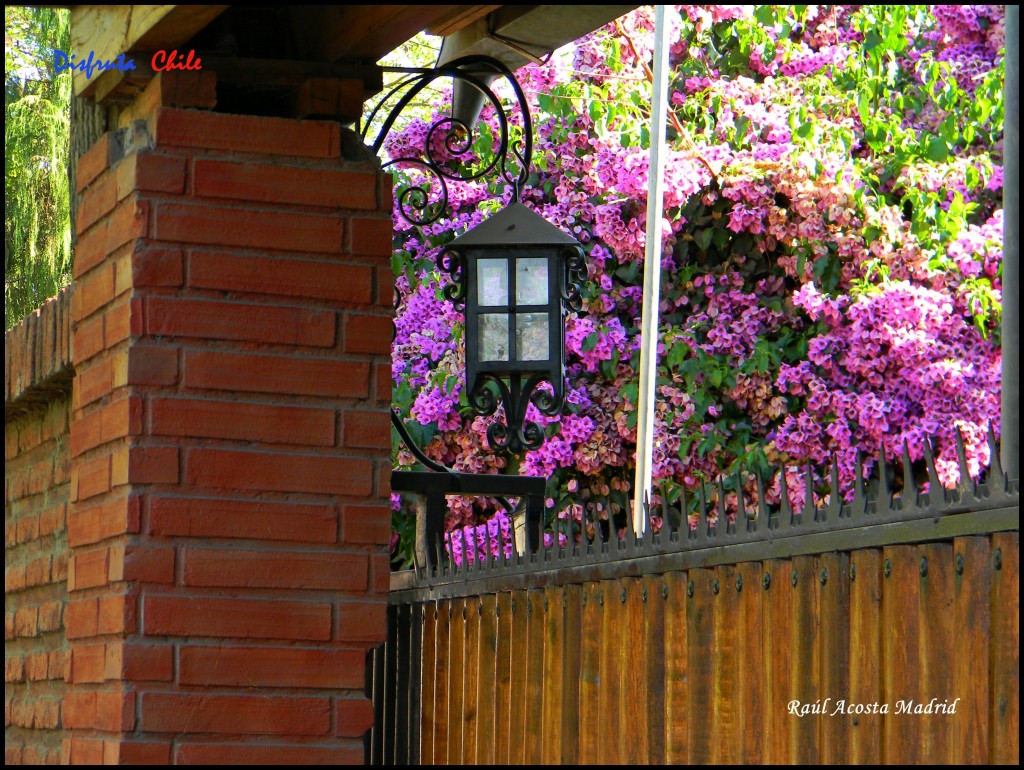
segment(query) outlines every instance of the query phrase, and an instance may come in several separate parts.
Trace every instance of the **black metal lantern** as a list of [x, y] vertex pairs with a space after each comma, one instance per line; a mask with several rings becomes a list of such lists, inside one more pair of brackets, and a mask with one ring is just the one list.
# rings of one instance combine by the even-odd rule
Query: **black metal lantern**
[[[556, 415], [563, 404], [565, 389], [565, 316], [570, 309], [579, 310], [581, 303], [578, 284], [584, 269], [584, 256], [579, 242], [515, 200], [493, 217], [454, 240], [441, 254], [439, 265], [456, 280], [446, 291], [449, 299], [465, 306], [466, 386], [469, 403], [477, 414], [494, 415], [500, 402], [504, 409], [506, 425], [495, 422], [487, 432], [491, 448], [516, 452], [538, 448], [544, 440], [543, 431], [534, 423], [526, 420], [527, 407], [532, 401], [543, 414]], [[538, 388], [544, 381], [550, 384], [552, 390]]]

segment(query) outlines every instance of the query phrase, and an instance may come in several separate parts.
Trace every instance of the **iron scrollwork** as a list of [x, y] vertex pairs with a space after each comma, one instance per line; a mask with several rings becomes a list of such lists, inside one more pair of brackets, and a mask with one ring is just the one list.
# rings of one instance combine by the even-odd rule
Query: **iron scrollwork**
[[[526, 183], [532, 161], [532, 122], [525, 95], [511, 71], [501, 62], [490, 57], [475, 55], [457, 59], [439, 68], [407, 71], [411, 74], [394, 86], [371, 112], [363, 133], [364, 142], [376, 116], [401, 93], [382, 125], [370, 149], [379, 157], [385, 141], [399, 115], [423, 90], [436, 80], [446, 78], [465, 83], [483, 95], [485, 104], [492, 106], [498, 127], [497, 146], [484, 158], [468, 164], [458, 160], [473, 150], [476, 140], [473, 127], [455, 116], [443, 117], [428, 128], [421, 154], [393, 158], [382, 164], [382, 169], [414, 167], [426, 173], [427, 179], [421, 184], [406, 187], [396, 192], [399, 212], [409, 224], [421, 226], [436, 222], [447, 212], [449, 196], [448, 181], [467, 182], [480, 179], [495, 171], [511, 187], [515, 201]], [[514, 136], [513, 123], [501, 100], [488, 83], [493, 76], [503, 79], [513, 92], [521, 121], [521, 135]]]

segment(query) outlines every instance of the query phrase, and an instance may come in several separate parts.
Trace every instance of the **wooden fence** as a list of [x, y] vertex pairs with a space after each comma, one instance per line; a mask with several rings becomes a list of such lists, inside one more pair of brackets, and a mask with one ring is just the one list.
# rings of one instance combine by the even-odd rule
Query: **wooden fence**
[[918, 763], [1019, 762], [1019, 485], [1004, 476], [993, 452], [994, 466], [983, 483], [971, 482], [964, 468], [959, 489], [929, 494], [916, 489], [907, 461], [901, 493], [894, 495], [883, 459], [877, 487], [843, 504], [836, 488], [823, 508], [809, 497], [800, 508], [769, 508], [763, 498], [730, 521], [700, 496], [698, 526], [619, 541], [598, 540], [458, 566], [451, 554], [392, 581], [389, 640], [368, 657], [376, 719], [367, 744], [367, 759], [374, 764]]
[[421, 646], [422, 671], [406, 670], [423, 684], [399, 713], [412, 723], [388, 761], [418, 758], [424, 764], [501, 763], [711, 763], [1018, 762], [1019, 694], [1019, 532], [920, 544], [875, 548], [484, 595], [393, 607], [393, 620], [406, 634], [402, 658]]

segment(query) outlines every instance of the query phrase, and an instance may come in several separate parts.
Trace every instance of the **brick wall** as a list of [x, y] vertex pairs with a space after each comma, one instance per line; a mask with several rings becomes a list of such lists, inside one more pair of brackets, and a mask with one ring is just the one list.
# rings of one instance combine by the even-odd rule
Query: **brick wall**
[[62, 618], [66, 601], [67, 545], [65, 520], [69, 489], [70, 327], [70, 294], [67, 290], [5, 334], [5, 763], [56, 763], [61, 759], [62, 733], [60, 716], [67, 648]]
[[214, 73], [160, 74], [122, 115], [121, 128], [103, 137], [80, 161], [74, 286], [5, 336], [6, 760], [10, 763], [360, 763], [373, 709], [365, 696], [365, 651], [383, 639], [389, 578], [390, 360], [392, 279], [390, 179], [333, 123], [214, 114]]
[[390, 186], [372, 158], [342, 156], [342, 134], [338, 124], [210, 113], [203, 88], [179, 88], [164, 74], [155, 79], [136, 104], [134, 123], [103, 138], [80, 162], [74, 307], [74, 385], [72, 402], [67, 631], [70, 657], [63, 713], [67, 758], [74, 762], [360, 762], [373, 711], [363, 693], [365, 648], [384, 638], [388, 574], [390, 431], [391, 247]]

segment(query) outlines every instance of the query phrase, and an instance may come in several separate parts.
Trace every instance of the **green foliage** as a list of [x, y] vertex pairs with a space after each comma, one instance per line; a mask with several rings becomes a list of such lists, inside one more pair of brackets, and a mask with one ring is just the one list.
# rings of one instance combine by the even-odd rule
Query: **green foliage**
[[49, 8], [6, 7], [5, 12], [5, 270], [5, 328], [10, 328], [70, 281], [71, 257], [70, 189], [68, 171], [71, 76], [68, 72], [56, 75], [53, 70], [53, 48], [68, 50], [70, 34], [69, 11]]

